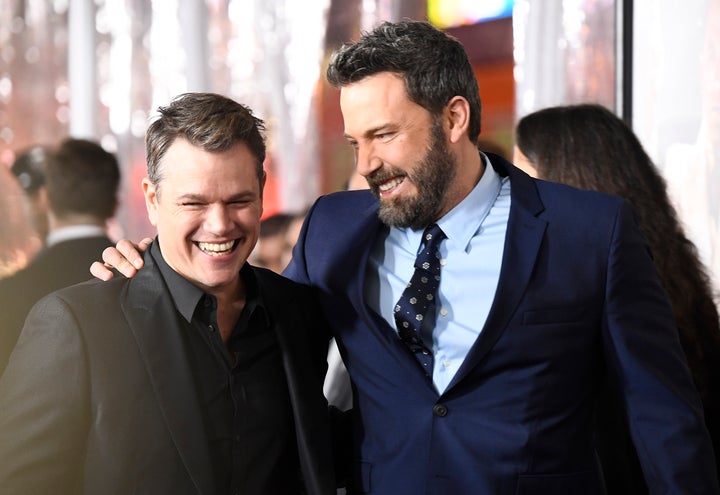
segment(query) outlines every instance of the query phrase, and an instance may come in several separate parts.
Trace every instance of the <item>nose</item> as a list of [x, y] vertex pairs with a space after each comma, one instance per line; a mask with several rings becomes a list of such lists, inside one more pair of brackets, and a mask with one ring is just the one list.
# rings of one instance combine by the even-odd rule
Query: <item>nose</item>
[[355, 151], [356, 168], [358, 173], [363, 176], [366, 177], [382, 166], [382, 160], [377, 156], [375, 148], [372, 144], [358, 144]]
[[211, 204], [208, 208], [204, 223], [204, 227], [207, 232], [219, 236], [226, 234], [230, 230], [232, 223], [228, 207], [223, 204]]

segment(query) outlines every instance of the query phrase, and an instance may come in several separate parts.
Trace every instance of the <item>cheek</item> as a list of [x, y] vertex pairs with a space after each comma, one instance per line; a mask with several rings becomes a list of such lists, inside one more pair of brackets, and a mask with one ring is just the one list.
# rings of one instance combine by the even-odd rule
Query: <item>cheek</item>
[[526, 158], [522, 155], [518, 156], [516, 155], [514, 160], [514, 164], [519, 168], [532, 177], [538, 177], [537, 170], [534, 165]]
[[148, 218], [149, 221], [152, 226], [157, 227], [158, 225], [158, 218], [159, 214], [157, 204], [151, 201], [146, 199], [146, 206]]
[[157, 228], [158, 232], [168, 238], [172, 238], [178, 240], [190, 237], [192, 233], [200, 229], [202, 225], [202, 215], [195, 212], [188, 211], [172, 210], [173, 211], [159, 209], [156, 213]]
[[153, 227], [158, 227], [157, 216], [157, 212], [154, 210], [148, 210], [148, 219], [150, 223]]
[[260, 221], [262, 214], [262, 209], [259, 204], [255, 206], [241, 209], [232, 213], [232, 221], [239, 230], [243, 231], [244, 235], [250, 238], [259, 236], [260, 226]]

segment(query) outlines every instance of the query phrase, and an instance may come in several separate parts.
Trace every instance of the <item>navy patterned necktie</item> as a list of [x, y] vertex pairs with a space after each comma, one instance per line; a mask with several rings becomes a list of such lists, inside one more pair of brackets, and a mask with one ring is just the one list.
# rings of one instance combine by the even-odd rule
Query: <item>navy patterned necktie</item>
[[422, 238], [424, 245], [415, 262], [415, 272], [396, 305], [394, 311], [395, 320], [400, 337], [415, 355], [422, 365], [428, 377], [432, 372], [433, 366], [433, 356], [429, 346], [424, 343], [422, 337], [424, 328], [425, 335], [430, 334], [435, 323], [435, 301], [439, 285], [441, 264], [438, 250], [441, 242], [446, 236], [437, 224], [433, 224], [424, 231]]

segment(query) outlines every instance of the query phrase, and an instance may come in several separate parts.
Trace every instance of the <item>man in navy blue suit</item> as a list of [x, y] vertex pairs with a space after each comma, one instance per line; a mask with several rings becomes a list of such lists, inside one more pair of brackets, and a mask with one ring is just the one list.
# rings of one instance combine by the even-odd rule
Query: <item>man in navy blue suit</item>
[[[713, 452], [702, 418], [701, 406], [679, 344], [671, 311], [629, 206], [618, 198], [532, 179], [499, 156], [478, 152], [476, 144], [480, 129], [480, 100], [474, 72], [460, 43], [425, 22], [385, 23], [339, 50], [331, 60], [327, 79], [339, 89], [346, 136], [354, 150], [357, 169], [367, 180], [371, 190], [342, 192], [321, 197], [309, 211], [285, 276], [316, 289], [354, 384], [351, 492], [387, 494], [601, 494], [606, 491], [593, 446], [592, 416], [599, 382], [608, 374], [626, 404], [627, 418], [651, 493], [719, 493]], [[426, 322], [413, 349], [400, 338], [393, 313], [411, 277], [425, 228], [436, 223], [445, 235], [439, 246], [440, 280], [433, 313], [419, 316]], [[131, 276], [135, 270], [116, 250], [105, 253], [105, 261]], [[133, 263], [138, 257], [126, 241], [119, 246]], [[98, 262], [93, 272], [107, 279]]]

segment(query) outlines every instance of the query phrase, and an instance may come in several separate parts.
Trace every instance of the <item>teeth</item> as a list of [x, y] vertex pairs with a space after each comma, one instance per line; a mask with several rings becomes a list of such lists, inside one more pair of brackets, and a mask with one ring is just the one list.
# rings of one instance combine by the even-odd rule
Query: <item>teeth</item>
[[200, 249], [204, 252], [208, 254], [215, 255], [223, 255], [229, 253], [232, 249], [234, 245], [234, 241], [229, 241], [222, 243], [218, 243], [198, 242], [197, 244]]
[[380, 185], [379, 188], [380, 191], [384, 192], [396, 187], [403, 182], [403, 179], [397, 178]]

